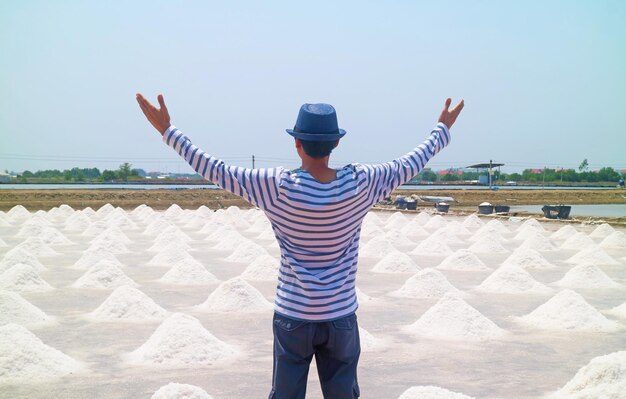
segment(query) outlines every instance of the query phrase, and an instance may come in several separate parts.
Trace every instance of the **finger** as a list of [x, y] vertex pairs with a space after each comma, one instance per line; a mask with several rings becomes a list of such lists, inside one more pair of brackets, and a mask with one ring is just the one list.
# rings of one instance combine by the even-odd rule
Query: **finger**
[[447, 98], [445, 102], [445, 105], [444, 110], [448, 110], [451, 104], [451, 98]]
[[451, 111], [452, 113], [456, 113], [456, 114], [460, 113], [464, 106], [464, 100], [461, 100]]
[[159, 94], [158, 97], [158, 101], [160, 105], [161, 109], [161, 110], [168, 121], [170, 119], [168, 110], [166, 104], [165, 106], [164, 98], [162, 94]]

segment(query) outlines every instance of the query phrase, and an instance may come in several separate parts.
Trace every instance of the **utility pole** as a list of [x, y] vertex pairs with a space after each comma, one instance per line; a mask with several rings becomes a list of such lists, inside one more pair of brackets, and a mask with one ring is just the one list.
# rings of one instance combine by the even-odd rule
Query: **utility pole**
[[256, 156], [252, 155], [252, 167], [254, 170], [255, 166], [255, 157]]
[[490, 160], [489, 165], [488, 177], [489, 179], [489, 187], [491, 190], [492, 186], [492, 160]]

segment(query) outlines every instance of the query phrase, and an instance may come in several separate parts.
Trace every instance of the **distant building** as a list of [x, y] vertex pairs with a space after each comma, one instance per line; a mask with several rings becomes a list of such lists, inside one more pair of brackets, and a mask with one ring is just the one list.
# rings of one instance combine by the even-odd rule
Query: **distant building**
[[10, 183], [11, 181], [11, 175], [8, 174], [3, 172], [0, 172], [0, 183]]

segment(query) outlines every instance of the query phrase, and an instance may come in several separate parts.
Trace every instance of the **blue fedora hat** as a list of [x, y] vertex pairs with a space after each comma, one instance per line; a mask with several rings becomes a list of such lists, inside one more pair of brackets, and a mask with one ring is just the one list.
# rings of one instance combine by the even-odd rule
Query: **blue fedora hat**
[[287, 133], [296, 138], [309, 141], [333, 141], [339, 139], [345, 135], [346, 131], [338, 128], [337, 116], [334, 107], [328, 104], [321, 103], [319, 104], [304, 104], [300, 109], [294, 129], [286, 129]]

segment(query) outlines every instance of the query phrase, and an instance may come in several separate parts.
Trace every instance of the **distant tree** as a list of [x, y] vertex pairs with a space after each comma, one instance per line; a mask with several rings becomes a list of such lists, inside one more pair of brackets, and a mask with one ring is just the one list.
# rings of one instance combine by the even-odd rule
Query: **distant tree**
[[423, 169], [419, 174], [420, 180], [429, 181], [433, 182], [437, 180], [437, 174], [430, 169]]
[[132, 166], [130, 163], [126, 162], [119, 166], [118, 173], [119, 178], [125, 180], [123, 181], [128, 181], [128, 177], [131, 176]]
[[578, 168], [579, 172], [583, 172], [587, 170], [589, 166], [588, 162], [589, 161], [585, 158], [581, 163]]
[[27, 170], [25, 170], [21, 175], [22, 178], [30, 178], [34, 177], [34, 175], [31, 171]]
[[599, 182], [600, 181], [607, 182], [614, 181], [618, 181], [621, 177], [621, 175], [611, 167], [602, 167], [597, 173]]
[[117, 175], [115, 171], [109, 170], [104, 170], [101, 175], [101, 178], [105, 181], [111, 181], [117, 179]]

